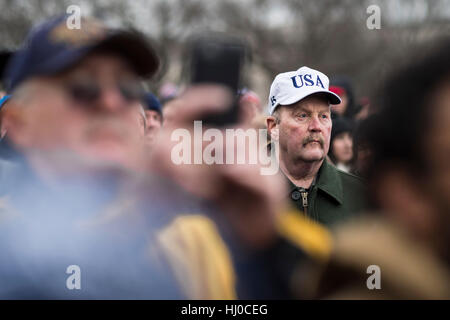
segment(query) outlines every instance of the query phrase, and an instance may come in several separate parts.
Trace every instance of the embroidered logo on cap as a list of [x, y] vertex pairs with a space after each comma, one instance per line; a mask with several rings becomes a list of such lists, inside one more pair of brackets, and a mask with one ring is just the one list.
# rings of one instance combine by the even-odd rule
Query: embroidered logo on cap
[[275, 106], [276, 100], [275, 96], [272, 96], [270, 100], [271, 100], [272, 107], [274, 104]]

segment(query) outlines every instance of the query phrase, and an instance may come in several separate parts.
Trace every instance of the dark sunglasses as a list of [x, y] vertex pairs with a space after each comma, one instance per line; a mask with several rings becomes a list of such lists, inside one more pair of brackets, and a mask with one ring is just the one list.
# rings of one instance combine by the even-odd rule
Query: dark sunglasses
[[[74, 82], [69, 82], [64, 86], [71, 98], [78, 102], [86, 104], [91, 104], [97, 101], [101, 96], [103, 89], [98, 83], [90, 81], [72, 81]], [[136, 81], [122, 81], [117, 83], [117, 89], [121, 94], [124, 99], [129, 102], [134, 101], [142, 100], [144, 96], [144, 90], [140, 82]]]

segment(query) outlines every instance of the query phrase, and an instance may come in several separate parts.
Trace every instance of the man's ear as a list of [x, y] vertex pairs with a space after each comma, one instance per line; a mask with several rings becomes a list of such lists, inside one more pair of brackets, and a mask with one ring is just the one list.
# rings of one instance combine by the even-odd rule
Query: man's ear
[[402, 166], [398, 165], [393, 165], [381, 172], [373, 192], [376, 192], [376, 198], [382, 208], [389, 216], [415, 234], [428, 239], [432, 233], [436, 231], [436, 222], [437, 216], [430, 201], [432, 201], [428, 196], [424, 188], [410, 172]]
[[25, 108], [19, 105], [16, 101], [12, 99], [8, 101], [7, 106], [2, 112], [3, 113], [2, 118], [1, 129], [2, 133], [7, 134], [8, 137], [15, 145], [22, 146], [27, 144], [25, 122], [26, 124], [25, 113]]
[[278, 124], [276, 118], [272, 116], [268, 116], [266, 119], [266, 125], [270, 136], [272, 141], [278, 141], [279, 137], [279, 133]]

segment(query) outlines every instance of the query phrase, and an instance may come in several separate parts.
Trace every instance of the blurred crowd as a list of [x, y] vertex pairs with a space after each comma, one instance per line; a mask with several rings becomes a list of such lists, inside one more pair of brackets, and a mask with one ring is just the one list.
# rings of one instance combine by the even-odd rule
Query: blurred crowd
[[[32, 28], [20, 49], [1, 53], [0, 155], [0, 299], [450, 299], [450, 84], [450, 38], [391, 71], [371, 101], [366, 97], [356, 97], [350, 79], [344, 75], [329, 75], [299, 64], [275, 76], [266, 102], [249, 87], [235, 92], [215, 83], [179, 85], [167, 83], [150, 93], [143, 84], [157, 74], [161, 60], [152, 42], [136, 31], [109, 28], [95, 18], [83, 17], [80, 29], [68, 29], [65, 16], [58, 16]], [[202, 120], [205, 114], [219, 114], [232, 105], [237, 100], [238, 121], [226, 127], [212, 127], [220, 133], [230, 129], [266, 129], [269, 140], [264, 153], [276, 149], [280, 171], [274, 175], [260, 175], [261, 164], [176, 164], [172, 159], [175, 143], [172, 132], [181, 129], [195, 137], [194, 121]], [[73, 290], [68, 266], [79, 266], [81, 284]], [[209, 147], [204, 143], [188, 145], [191, 156]]]

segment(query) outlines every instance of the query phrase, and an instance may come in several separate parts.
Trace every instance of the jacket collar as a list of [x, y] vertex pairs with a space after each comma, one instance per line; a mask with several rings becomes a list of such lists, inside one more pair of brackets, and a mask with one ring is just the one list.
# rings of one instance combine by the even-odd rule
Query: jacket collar
[[318, 173], [318, 177], [316, 185], [319, 189], [326, 193], [333, 198], [340, 204], [344, 203], [343, 202], [343, 189], [342, 182], [337, 169], [325, 159]]
[[[338, 173], [337, 169], [325, 159], [322, 165], [319, 170], [317, 177], [315, 180], [315, 186], [322, 191], [327, 194], [340, 204], [344, 203], [343, 202], [343, 191], [342, 182]], [[291, 193], [293, 190], [298, 188], [287, 176], [283, 174], [285, 176], [288, 183], [288, 189]]]

